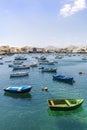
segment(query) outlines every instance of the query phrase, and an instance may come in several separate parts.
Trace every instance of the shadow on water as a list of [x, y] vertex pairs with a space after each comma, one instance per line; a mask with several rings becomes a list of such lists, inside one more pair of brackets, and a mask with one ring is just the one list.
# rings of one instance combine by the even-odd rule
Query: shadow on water
[[29, 75], [26, 75], [26, 76], [14, 77], [10, 77], [11, 82], [12, 81], [21, 79], [25, 80], [23, 79], [29, 79]]
[[83, 114], [81, 114], [85, 111], [84, 110], [82, 106], [74, 110], [68, 111], [54, 111], [49, 108], [48, 107], [48, 112], [49, 116], [53, 116], [56, 117], [56, 121], [55, 119], [56, 123], [56, 127], [59, 129], [57, 130], [86, 130], [87, 128], [87, 119], [83, 118]]
[[14, 98], [27, 98], [31, 99], [32, 97], [30, 93], [19, 93], [21, 94], [15, 93], [9, 93], [5, 92], [4, 95], [5, 96], [11, 97]]
[[82, 106], [74, 110], [68, 111], [56, 111], [52, 110], [49, 108], [48, 107], [48, 112], [49, 116], [64, 116], [73, 115], [84, 111], [83, 107]]

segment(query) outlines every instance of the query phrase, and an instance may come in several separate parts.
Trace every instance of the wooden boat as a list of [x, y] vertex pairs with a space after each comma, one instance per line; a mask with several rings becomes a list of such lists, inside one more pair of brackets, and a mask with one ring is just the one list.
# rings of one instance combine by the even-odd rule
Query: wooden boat
[[74, 77], [67, 77], [63, 75], [53, 75], [53, 79], [56, 80], [63, 82], [70, 83], [68, 84], [73, 84], [75, 82], [73, 78]]
[[17, 77], [22, 77], [30, 75], [27, 73], [29, 72], [15, 72], [17, 73], [12, 73], [10, 74], [10, 78]]
[[57, 69], [55, 68], [45, 68], [43, 67], [41, 71], [44, 72], [55, 72], [53, 73], [57, 72]]
[[84, 99], [54, 99], [56, 100], [52, 99], [54, 100], [51, 99], [49, 101], [48, 99], [48, 104], [50, 108], [50, 109], [54, 110], [58, 110], [65, 111], [72, 110], [77, 108], [80, 107], [81, 104], [83, 103]]
[[30, 92], [31, 88], [33, 87], [29, 86], [19, 86], [21, 87], [17, 86], [12, 86], [14, 87], [10, 87], [4, 88], [5, 93], [6, 92], [13, 93], [21, 93]]

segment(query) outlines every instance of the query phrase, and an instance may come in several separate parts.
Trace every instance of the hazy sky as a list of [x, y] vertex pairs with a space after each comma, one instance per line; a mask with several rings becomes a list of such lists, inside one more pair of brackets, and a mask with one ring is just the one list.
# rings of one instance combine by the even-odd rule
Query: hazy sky
[[60, 47], [65, 47], [71, 45], [75, 45], [79, 46], [83, 45], [83, 46], [87, 45], [87, 1], [85, 0], [0, 0], [0, 45], [7, 45], [7, 44], [11, 46], [25, 46], [27, 45], [39, 47], [44, 47], [50, 45]]

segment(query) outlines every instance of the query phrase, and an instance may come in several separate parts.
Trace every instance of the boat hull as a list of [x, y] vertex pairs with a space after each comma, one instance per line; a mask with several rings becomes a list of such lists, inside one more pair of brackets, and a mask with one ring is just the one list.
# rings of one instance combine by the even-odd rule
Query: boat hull
[[30, 75], [28, 73], [20, 74], [22, 73], [18, 74], [20, 73], [16, 74], [12, 74], [11, 73], [10, 78], [19, 77], [24, 77]]
[[61, 75], [57, 76], [54, 75], [53, 78], [53, 80], [57, 80], [58, 81], [67, 83], [72, 84], [74, 83], [74, 81], [73, 77], [66, 77], [65, 79], [65, 76], [59, 76]]
[[8, 87], [4, 89], [5, 92], [14, 93], [23, 93], [30, 92], [32, 87], [24, 87], [26, 88], [20, 87]]
[[51, 70], [51, 69], [46, 70], [48, 69], [42, 69], [42, 72], [47, 72], [52, 73], [56, 73], [58, 71], [55, 69]]
[[13, 70], [17, 70], [26, 69], [30, 69], [30, 66], [24, 66], [26, 67], [22, 66], [24, 67], [20, 66], [22, 67], [13, 67]]

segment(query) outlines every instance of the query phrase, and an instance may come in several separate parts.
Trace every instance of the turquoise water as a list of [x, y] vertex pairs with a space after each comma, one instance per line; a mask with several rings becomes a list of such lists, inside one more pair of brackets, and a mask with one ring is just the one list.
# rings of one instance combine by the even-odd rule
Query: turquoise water
[[[9, 78], [11, 71], [12, 73], [12, 68], [9, 68], [8, 65], [9, 63], [5, 62], [5, 61], [14, 59], [14, 56], [5, 56], [2, 61], [4, 62], [4, 65], [0, 65], [0, 130], [51, 130], [87, 130], [87, 62], [81, 60], [82, 56], [74, 56], [70, 57], [66, 56], [62, 59], [59, 59], [57, 64], [56, 62], [54, 66], [58, 68], [58, 73], [61, 74], [74, 77], [74, 78], [76, 82], [72, 85], [55, 81], [51, 78], [53, 74], [49, 73], [41, 73], [39, 69], [39, 65], [38, 67], [31, 68], [25, 71], [29, 71], [29, 77], [19, 78]], [[48, 107], [47, 100], [51, 98], [84, 98], [84, 102], [81, 107], [72, 111], [65, 112], [59, 111], [51, 111]], [[25, 94], [21, 95], [9, 94], [4, 93], [3, 88], [7, 87], [8, 86], [16, 86], [25, 85], [31, 85], [32, 89], [30, 93]], [[37, 55], [36, 54], [33, 54], [29, 55], [25, 55], [29, 58], [27, 62], [29, 62], [35, 58], [31, 58]], [[48, 87], [49, 91], [47, 92], [40, 90], [44, 87]], [[82, 75], [79, 75], [80, 70], [86, 73]], [[53, 55], [48, 55], [49, 58], [53, 58]]]

